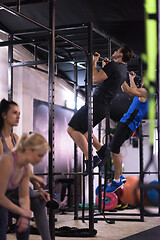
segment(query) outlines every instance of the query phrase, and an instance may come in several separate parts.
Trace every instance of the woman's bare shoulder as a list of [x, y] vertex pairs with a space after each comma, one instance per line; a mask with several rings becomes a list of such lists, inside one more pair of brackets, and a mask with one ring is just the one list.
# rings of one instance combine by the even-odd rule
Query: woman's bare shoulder
[[17, 134], [13, 133], [14, 139], [15, 137], [16, 143], [19, 139], [19, 138]]

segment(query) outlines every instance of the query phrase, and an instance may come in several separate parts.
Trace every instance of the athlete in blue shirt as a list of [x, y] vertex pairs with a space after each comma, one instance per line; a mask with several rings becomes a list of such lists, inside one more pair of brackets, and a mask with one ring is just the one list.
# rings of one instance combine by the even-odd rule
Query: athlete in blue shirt
[[127, 112], [123, 116], [117, 126], [113, 137], [111, 141], [110, 147], [111, 149], [111, 155], [113, 160], [114, 172], [114, 178], [111, 183], [111, 185], [106, 188], [106, 192], [114, 192], [119, 188], [123, 185], [122, 184], [126, 182], [126, 179], [123, 177], [122, 172], [122, 158], [120, 152], [120, 148], [125, 141], [130, 138], [135, 131], [138, 127], [141, 121], [146, 115], [148, 111], [147, 89], [145, 89], [142, 85], [141, 88], [137, 88], [134, 81], [135, 73], [132, 74], [134, 75], [130, 75], [130, 88], [126, 82], [123, 83], [121, 87], [123, 92], [124, 92], [130, 95], [135, 96], [132, 103], [129, 108]]

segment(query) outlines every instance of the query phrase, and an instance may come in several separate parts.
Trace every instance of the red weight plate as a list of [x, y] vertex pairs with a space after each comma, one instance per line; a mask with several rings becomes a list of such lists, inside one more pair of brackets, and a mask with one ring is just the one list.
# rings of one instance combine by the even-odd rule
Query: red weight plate
[[[104, 209], [107, 210], [112, 210], [117, 206], [118, 202], [118, 198], [116, 194], [114, 193], [107, 193], [106, 191], [105, 196], [105, 207]], [[102, 197], [101, 208], [103, 209], [103, 203], [104, 199], [103, 195], [104, 197], [104, 193], [102, 190]], [[98, 207], [99, 205], [99, 193], [96, 197], [96, 203]]]

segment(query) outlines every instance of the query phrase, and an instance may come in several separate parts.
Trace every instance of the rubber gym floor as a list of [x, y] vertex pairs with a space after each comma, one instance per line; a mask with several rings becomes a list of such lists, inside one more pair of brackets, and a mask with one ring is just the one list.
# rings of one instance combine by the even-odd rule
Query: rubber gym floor
[[[145, 222], [133, 221], [115, 221], [115, 224], [109, 224], [104, 221], [97, 221], [99, 222], [94, 224], [94, 229], [98, 230], [97, 231], [97, 234], [93, 237], [63, 237], [55, 236], [56, 240], [76, 239], [78, 240], [83, 239], [90, 240], [88, 239], [105, 240], [119, 240], [125, 238], [125, 240], [140, 240], [138, 239], [147, 240], [159, 240], [160, 238], [160, 227], [158, 228], [156, 227], [160, 226], [160, 217], [149, 217], [145, 216], [144, 221]], [[73, 212], [67, 212], [67, 213], [63, 215], [59, 213], [56, 214], [56, 218], [57, 220], [55, 224], [55, 228], [60, 228], [64, 226], [82, 228], [88, 228], [89, 226], [89, 222], [85, 220], [84, 224], [81, 220], [74, 220], [74, 217]], [[131, 212], [132, 213], [139, 213], [139, 209], [125, 209], [123, 212], [127, 213]], [[30, 235], [30, 240], [41, 240], [41, 239], [40, 235]], [[7, 240], [14, 240], [16, 239], [15, 234], [7, 234]], [[157, 213], [157, 208], [151, 208], [152, 212]], [[34, 222], [30, 224], [33, 224], [35, 227]], [[122, 212], [123, 211], [118, 211], [118, 212]], [[135, 220], [135, 217], [131, 217], [134, 218]], [[130, 215], [129, 218], [131, 218]]]

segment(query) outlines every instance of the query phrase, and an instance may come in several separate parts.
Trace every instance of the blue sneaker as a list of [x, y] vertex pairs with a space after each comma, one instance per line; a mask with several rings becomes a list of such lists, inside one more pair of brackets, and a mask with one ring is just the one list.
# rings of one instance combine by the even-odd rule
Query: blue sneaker
[[124, 185], [126, 182], [126, 180], [124, 176], [122, 174], [120, 177], [120, 182], [121, 180]]
[[[100, 160], [101, 159], [97, 156], [93, 156], [94, 167], [92, 168], [96, 168], [95, 167], [99, 166]], [[88, 173], [88, 160], [85, 160], [86, 168], [85, 173]]]
[[117, 182], [114, 180], [113, 179], [110, 185], [106, 187], [105, 192], [109, 192], [108, 193], [114, 192], [118, 189], [123, 186], [123, 183], [120, 179], [120, 182]]

